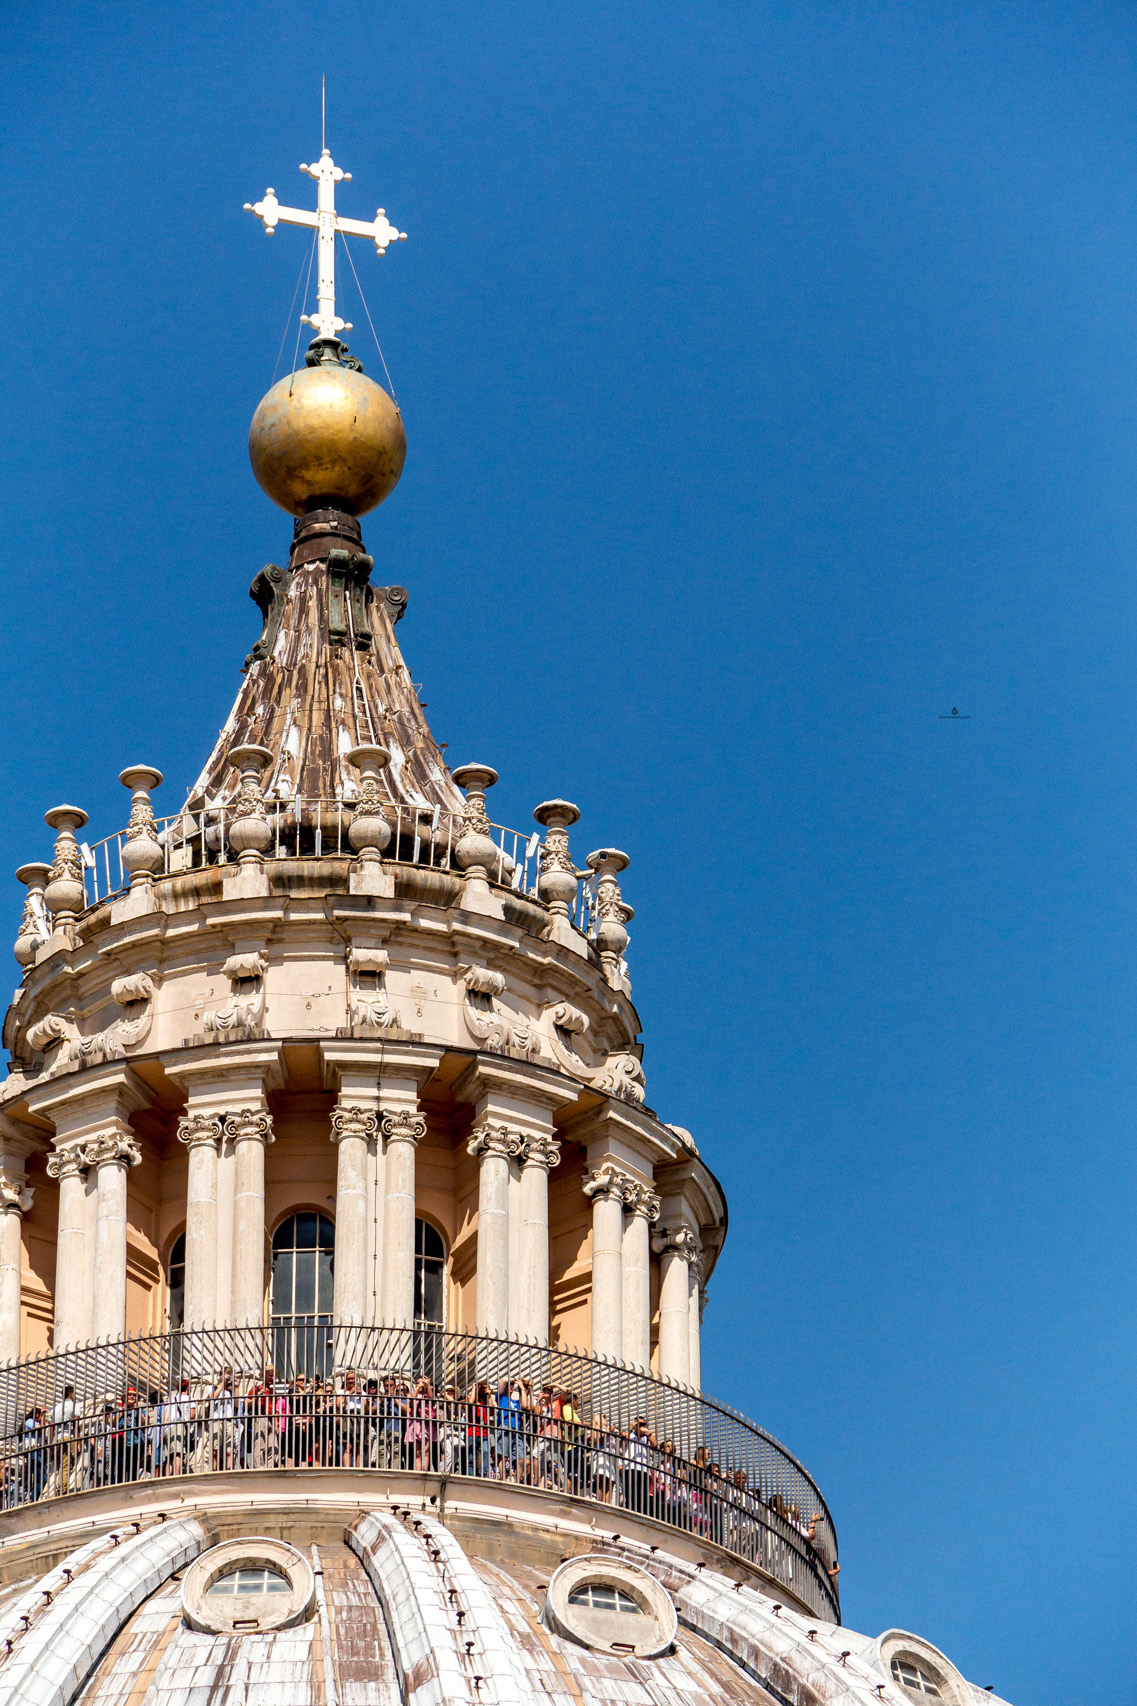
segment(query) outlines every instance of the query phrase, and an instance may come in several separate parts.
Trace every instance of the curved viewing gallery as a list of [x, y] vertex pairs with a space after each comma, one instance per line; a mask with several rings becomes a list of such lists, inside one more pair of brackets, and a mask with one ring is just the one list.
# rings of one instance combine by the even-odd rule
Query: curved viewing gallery
[[[817, 1485], [778, 1442], [743, 1418], [698, 1394], [586, 1356], [433, 1328], [391, 1329], [343, 1328], [328, 1324], [151, 1336], [33, 1360], [0, 1373], [4, 1509], [143, 1479], [176, 1478], [236, 1470], [364, 1470], [496, 1481], [610, 1507], [717, 1546], [765, 1573], [819, 1617], [838, 1619], [832, 1523]], [[289, 1230], [286, 1254], [315, 1250], [301, 1227]], [[636, 1613], [633, 1597], [592, 1609]], [[603, 1597], [608, 1587], [585, 1584], [581, 1591]], [[328, 1371], [311, 1373], [322, 1357]]]

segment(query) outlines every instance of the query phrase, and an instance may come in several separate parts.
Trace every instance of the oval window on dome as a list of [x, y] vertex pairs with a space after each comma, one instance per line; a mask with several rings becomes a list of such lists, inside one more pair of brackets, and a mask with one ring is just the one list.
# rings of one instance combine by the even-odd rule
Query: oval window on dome
[[912, 1658], [894, 1657], [891, 1662], [891, 1670], [894, 1680], [910, 1691], [938, 1698], [943, 1698], [938, 1679], [932, 1676]]
[[626, 1590], [609, 1583], [589, 1582], [574, 1589], [568, 1596], [568, 1604], [598, 1611], [617, 1612], [643, 1616], [644, 1608]]
[[217, 1578], [206, 1591], [209, 1597], [236, 1597], [290, 1592], [292, 1584], [282, 1573], [268, 1566], [243, 1566], [229, 1571]]

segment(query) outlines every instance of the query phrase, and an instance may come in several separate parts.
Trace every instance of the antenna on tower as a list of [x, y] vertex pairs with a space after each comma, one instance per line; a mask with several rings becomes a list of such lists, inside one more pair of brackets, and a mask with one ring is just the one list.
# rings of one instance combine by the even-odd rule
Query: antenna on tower
[[322, 79], [321, 110], [321, 148], [323, 152], [326, 148], [326, 74]]

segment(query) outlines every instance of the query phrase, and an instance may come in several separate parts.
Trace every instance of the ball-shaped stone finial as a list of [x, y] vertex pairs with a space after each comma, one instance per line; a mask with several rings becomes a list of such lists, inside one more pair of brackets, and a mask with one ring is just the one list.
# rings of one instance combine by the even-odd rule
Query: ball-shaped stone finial
[[249, 453], [254, 475], [267, 496], [296, 517], [318, 508], [335, 508], [357, 516], [374, 508], [390, 494], [402, 474], [406, 453], [406, 439], [401, 415], [388, 393], [358, 370], [335, 359], [323, 359], [281, 379], [263, 398], [253, 417], [249, 437]]

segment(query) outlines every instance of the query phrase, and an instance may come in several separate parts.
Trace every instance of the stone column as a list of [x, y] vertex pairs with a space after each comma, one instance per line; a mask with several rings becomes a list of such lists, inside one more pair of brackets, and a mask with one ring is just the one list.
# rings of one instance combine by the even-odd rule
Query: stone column
[[636, 1368], [650, 1369], [651, 1332], [650, 1269], [651, 1226], [659, 1218], [660, 1198], [648, 1185], [636, 1182], [625, 1195], [626, 1219], [624, 1225], [622, 1250], [623, 1282], [623, 1360]]
[[560, 1160], [560, 1145], [548, 1136], [533, 1136], [521, 1148], [519, 1268], [519, 1307], [517, 1329], [520, 1336], [533, 1339], [546, 1346], [549, 1338], [549, 1257], [548, 1174]]
[[96, 1170], [97, 1192], [97, 1210], [95, 1240], [95, 1278], [92, 1317], [92, 1335], [95, 1340], [121, 1340], [126, 1333], [127, 1251], [127, 1169], [141, 1161], [140, 1147], [128, 1127], [123, 1126], [91, 1139], [85, 1146], [85, 1160]]
[[231, 1302], [231, 1317], [234, 1325], [262, 1327], [264, 1318], [265, 1255], [265, 1149], [274, 1139], [271, 1116], [266, 1110], [246, 1110], [225, 1115], [224, 1132], [234, 1143], [233, 1255]]
[[17, 1360], [20, 1354], [22, 1259], [22, 1216], [32, 1205], [33, 1193], [26, 1185], [23, 1174], [5, 1168], [0, 1174], [0, 1365]]
[[86, 1169], [80, 1146], [49, 1154], [46, 1166], [49, 1177], [58, 1181], [59, 1191], [54, 1309], [53, 1347], [55, 1351], [76, 1347], [87, 1337], [85, 1313], [86, 1247]]
[[697, 1237], [688, 1226], [662, 1228], [653, 1241], [654, 1247], [661, 1257], [659, 1356], [659, 1373], [662, 1378], [686, 1384], [690, 1382], [690, 1270], [700, 1252]]
[[[368, 1234], [367, 1166], [369, 1143], [378, 1133], [378, 1120], [374, 1111], [359, 1105], [340, 1104], [331, 1115], [331, 1140], [337, 1144], [337, 1167], [333, 1318], [337, 1326], [360, 1326], [365, 1322]], [[413, 1218], [412, 1214], [412, 1254], [413, 1258]]]
[[704, 1269], [702, 1255], [690, 1267], [689, 1318], [689, 1384], [701, 1392], [701, 1324], [703, 1307], [705, 1302], [705, 1290], [703, 1285]]
[[592, 1299], [592, 1354], [620, 1360], [623, 1356], [623, 1215], [625, 1192], [635, 1181], [610, 1163], [603, 1163], [589, 1175], [583, 1187], [593, 1206]]
[[[471, 1133], [467, 1151], [479, 1161], [476, 1300], [476, 1331], [487, 1335], [505, 1336], [509, 1328], [509, 1238], [508, 1205], [509, 1161], [520, 1153], [521, 1140], [503, 1124], [484, 1121]], [[547, 1244], [546, 1240], [545, 1266], [547, 1298]]]
[[410, 1328], [414, 1322], [415, 1161], [417, 1146], [426, 1131], [426, 1120], [418, 1112], [405, 1108], [383, 1110], [378, 1120], [385, 1143], [383, 1242], [383, 1308], [385, 1325]]
[[186, 1209], [185, 1282], [183, 1323], [186, 1329], [212, 1328], [217, 1325], [218, 1215], [218, 1150], [222, 1129], [221, 1117], [198, 1112], [186, 1115], [179, 1122], [177, 1133], [179, 1140], [188, 1147], [188, 1175]]

